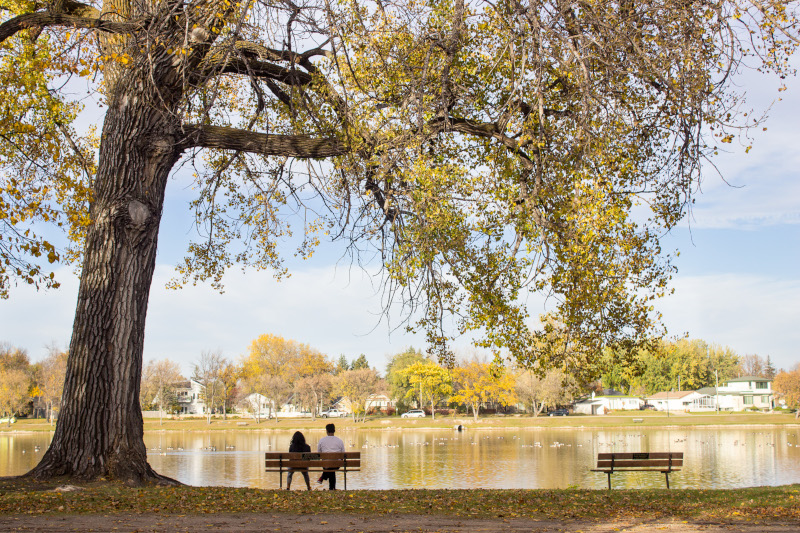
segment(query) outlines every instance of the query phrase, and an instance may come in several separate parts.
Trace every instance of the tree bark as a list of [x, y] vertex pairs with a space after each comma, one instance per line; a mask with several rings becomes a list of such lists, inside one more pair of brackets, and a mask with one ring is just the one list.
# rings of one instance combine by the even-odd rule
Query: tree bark
[[76, 312], [69, 352], [61, 410], [51, 445], [41, 461], [30, 473], [35, 478], [45, 478], [62, 475], [86, 479], [105, 477], [136, 485], [154, 481], [175, 482], [155, 473], [148, 463], [143, 438], [143, 422], [139, 399], [146, 311], [155, 264], [157, 241], [167, 179], [180, 154], [176, 147], [178, 125], [170, 113], [157, 109], [133, 82], [122, 89], [119, 82], [113, 93], [105, 120], [95, 187], [95, 198], [90, 210], [92, 221], [88, 230]]

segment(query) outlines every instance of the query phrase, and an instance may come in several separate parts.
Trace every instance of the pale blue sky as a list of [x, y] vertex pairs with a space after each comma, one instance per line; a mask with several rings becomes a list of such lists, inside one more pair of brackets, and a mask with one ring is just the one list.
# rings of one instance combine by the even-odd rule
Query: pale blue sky
[[[681, 250], [676, 263], [680, 270], [672, 282], [676, 292], [658, 303], [671, 334], [688, 333], [691, 337], [729, 346], [739, 353], [770, 355], [778, 368], [800, 363], [800, 154], [800, 110], [799, 89], [780, 93], [784, 100], [773, 105], [767, 131], [755, 134], [755, 146], [746, 156], [740, 148], [715, 160], [730, 186], [709, 171], [690, 217], [682, 227], [663, 238], [664, 251]], [[145, 345], [145, 359], [168, 357], [180, 363], [186, 374], [202, 350], [219, 349], [232, 360], [245, 353], [252, 338], [268, 332], [310, 344], [336, 358], [342, 352], [350, 359], [364, 352], [372, 364], [383, 371], [387, 356], [411, 345], [423, 347], [422, 336], [406, 334], [402, 328], [389, 334], [390, 325], [378, 321], [381, 303], [365, 275], [331, 263], [336, 254], [330, 252], [297, 266], [291, 278], [277, 284], [269, 273], [232, 270], [226, 279], [226, 292], [222, 296], [206, 285], [171, 291], [163, 289], [193, 230], [187, 216], [185, 183], [171, 181], [168, 193], [156, 274], [151, 294]], [[34, 360], [43, 357], [46, 343], [68, 344], [78, 283], [66, 268], [59, 274], [64, 284], [62, 290], [38, 293], [26, 287], [12, 291], [12, 299], [0, 302], [0, 339], [27, 349]], [[762, 105], [778, 95], [773, 82], [760, 83], [751, 89], [753, 105]]]

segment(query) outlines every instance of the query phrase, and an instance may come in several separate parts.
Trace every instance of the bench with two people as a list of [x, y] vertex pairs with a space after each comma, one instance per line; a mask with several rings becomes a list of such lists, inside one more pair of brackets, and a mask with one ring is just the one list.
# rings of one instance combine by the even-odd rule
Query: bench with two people
[[265, 452], [265, 471], [270, 472], [279, 472], [280, 478], [280, 486], [282, 490], [283, 473], [287, 473], [287, 490], [291, 489], [292, 478], [295, 473], [299, 473], [303, 476], [308, 490], [311, 490], [309, 472], [322, 472], [317, 483], [322, 483], [327, 479], [329, 490], [336, 490], [336, 473], [338, 469], [342, 472], [344, 480], [344, 489], [347, 490], [347, 472], [360, 471], [360, 452], [346, 452], [343, 441], [335, 435], [335, 424], [326, 424], [326, 430], [327, 436], [319, 440], [316, 453], [312, 453], [302, 433], [298, 431], [294, 434], [288, 452]]

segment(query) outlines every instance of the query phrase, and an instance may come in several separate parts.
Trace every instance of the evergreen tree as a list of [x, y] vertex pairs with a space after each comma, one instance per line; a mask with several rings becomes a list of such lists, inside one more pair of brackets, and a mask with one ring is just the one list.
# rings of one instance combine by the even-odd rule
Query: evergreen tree
[[350, 370], [369, 369], [370, 367], [365, 354], [361, 354], [352, 362], [350, 366]]
[[346, 371], [351, 370], [350, 364], [349, 364], [345, 355], [341, 353], [338, 361], [334, 370], [334, 374], [338, 375], [339, 374]]
[[772, 363], [769, 355], [767, 355], [765, 364], [763, 372], [763, 377], [771, 380], [775, 378], [776, 373], [776, 369]]

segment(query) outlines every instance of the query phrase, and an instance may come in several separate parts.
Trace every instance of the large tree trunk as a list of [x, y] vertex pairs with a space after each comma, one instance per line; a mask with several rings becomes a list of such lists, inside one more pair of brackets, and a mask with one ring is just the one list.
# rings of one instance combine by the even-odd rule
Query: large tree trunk
[[[87, 236], [77, 307], [69, 351], [61, 411], [50, 447], [39, 464], [30, 474], [38, 478], [64, 475], [87, 479], [101, 476], [134, 484], [166, 479], [154, 472], [147, 461], [143, 437], [143, 423], [139, 399], [146, 311], [156, 257], [157, 239], [167, 179], [179, 156], [176, 146], [178, 128], [170, 113], [153, 104], [153, 92], [145, 93], [148, 83], [116, 83], [105, 120], [91, 216], [92, 220]], [[168, 105], [169, 98], [158, 103]]]

